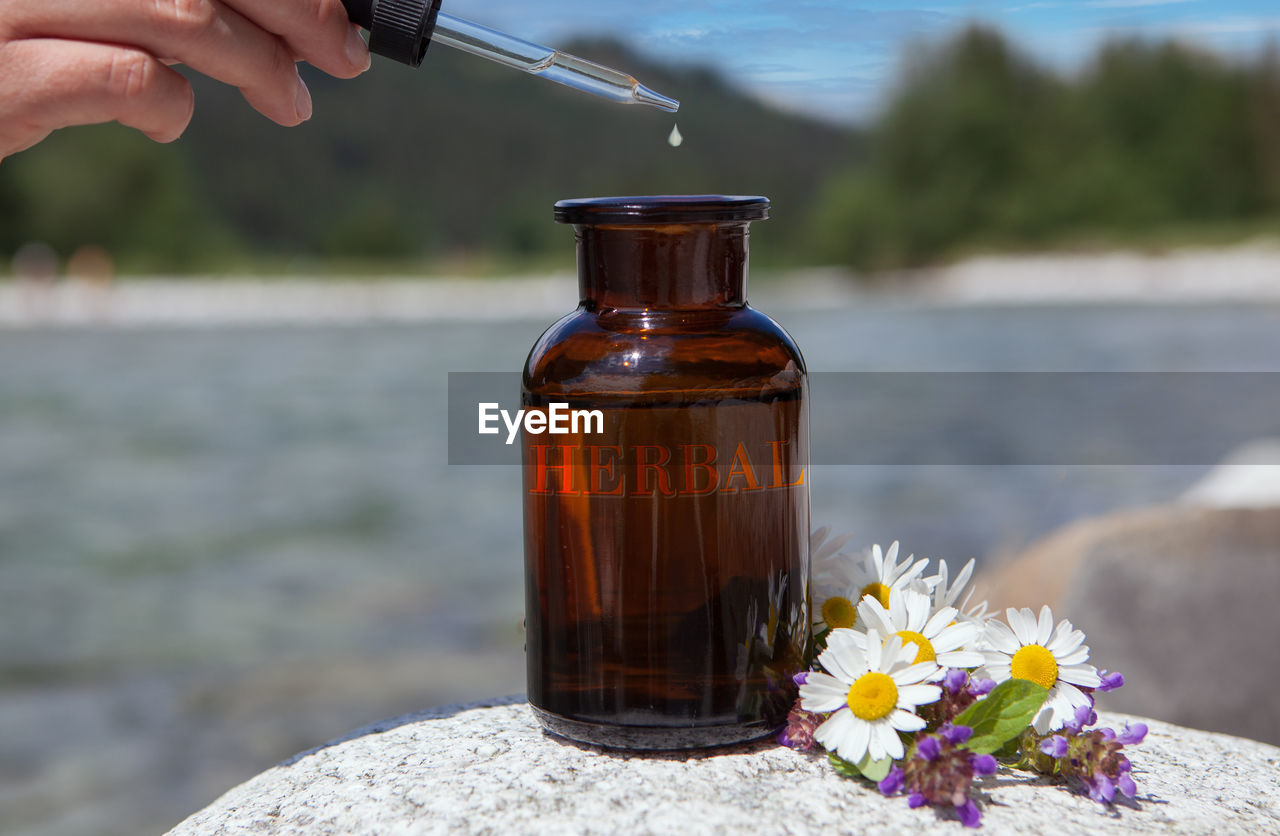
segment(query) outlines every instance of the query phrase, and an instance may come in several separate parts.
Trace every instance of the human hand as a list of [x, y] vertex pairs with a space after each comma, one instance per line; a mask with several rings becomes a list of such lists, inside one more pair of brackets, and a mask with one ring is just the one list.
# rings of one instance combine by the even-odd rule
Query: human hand
[[237, 87], [256, 110], [281, 125], [294, 126], [311, 117], [312, 100], [296, 69], [294, 60], [305, 60], [335, 77], [352, 78], [369, 68], [369, 51], [339, 0], [0, 0], [0, 159], [34, 145], [58, 128], [118, 120], [160, 142], [171, 142], [181, 135], [191, 119], [195, 101], [189, 83], [170, 66], [179, 62], [203, 74]]

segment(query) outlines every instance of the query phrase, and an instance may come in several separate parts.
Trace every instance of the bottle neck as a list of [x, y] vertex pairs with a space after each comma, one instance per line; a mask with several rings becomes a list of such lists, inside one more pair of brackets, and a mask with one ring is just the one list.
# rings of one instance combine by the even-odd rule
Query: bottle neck
[[589, 310], [614, 309], [694, 310], [744, 307], [748, 265], [748, 222], [641, 226], [637, 225], [576, 225], [580, 293], [583, 305]]

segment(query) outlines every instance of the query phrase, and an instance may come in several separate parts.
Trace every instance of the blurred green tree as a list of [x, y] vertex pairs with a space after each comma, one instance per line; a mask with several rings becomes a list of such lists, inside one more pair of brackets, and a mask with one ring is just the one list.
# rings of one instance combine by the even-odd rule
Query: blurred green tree
[[100, 245], [122, 258], [125, 269], [183, 271], [209, 262], [237, 244], [235, 236], [201, 200], [181, 150], [172, 146], [159, 147], [135, 133], [114, 125], [58, 132], [18, 160], [0, 167], [0, 252], [11, 252], [27, 240], [42, 240], [64, 255], [84, 244]]
[[976, 25], [941, 47], [918, 51], [884, 114], [871, 131], [867, 160], [847, 167], [829, 180], [814, 210], [814, 249], [826, 259], [869, 269], [920, 265], [979, 246], [1033, 247], [1082, 238], [1118, 239], [1175, 225], [1245, 220], [1280, 210], [1279, 98], [1275, 51], [1254, 66], [1234, 65], [1185, 45], [1128, 40], [1108, 43], [1080, 77], [1065, 81], [1017, 52], [998, 32]]

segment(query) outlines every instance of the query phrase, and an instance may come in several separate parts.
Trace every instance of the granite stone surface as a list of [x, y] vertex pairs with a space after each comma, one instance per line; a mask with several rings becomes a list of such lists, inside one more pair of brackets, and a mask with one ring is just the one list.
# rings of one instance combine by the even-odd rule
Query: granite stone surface
[[[634, 755], [583, 748], [543, 734], [522, 698], [509, 698], [488, 703], [439, 709], [380, 722], [290, 759], [235, 788], [176, 827], [172, 834], [647, 833], [889, 834], [962, 832], [959, 821], [928, 809], [910, 810], [904, 798], [884, 799], [869, 785], [837, 776], [821, 755], [802, 755], [766, 742], [699, 753]], [[1047, 780], [1005, 770], [981, 782], [980, 804], [987, 833], [1073, 833], [1280, 834], [1280, 747], [1148, 720], [1150, 734], [1131, 754], [1139, 792], [1133, 803], [1106, 808]], [[1129, 717], [1104, 713], [1101, 721], [1119, 727]]]

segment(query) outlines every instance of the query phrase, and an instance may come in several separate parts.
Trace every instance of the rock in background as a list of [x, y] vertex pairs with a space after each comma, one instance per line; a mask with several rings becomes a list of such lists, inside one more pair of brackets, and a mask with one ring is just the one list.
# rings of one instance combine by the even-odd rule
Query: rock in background
[[[1126, 687], [1101, 699], [1105, 707], [1280, 744], [1280, 713], [1274, 711], [1280, 680], [1280, 507], [1204, 507], [1241, 504], [1226, 498], [1241, 494], [1219, 467], [1179, 505], [1115, 514], [1075, 523], [1042, 541], [1014, 560], [988, 570], [979, 587], [995, 607], [1052, 605], [1055, 617], [1066, 617], [1087, 634], [1094, 664], [1126, 675]], [[1247, 466], [1239, 473], [1256, 482], [1259, 474]]]

